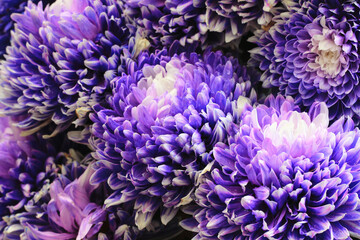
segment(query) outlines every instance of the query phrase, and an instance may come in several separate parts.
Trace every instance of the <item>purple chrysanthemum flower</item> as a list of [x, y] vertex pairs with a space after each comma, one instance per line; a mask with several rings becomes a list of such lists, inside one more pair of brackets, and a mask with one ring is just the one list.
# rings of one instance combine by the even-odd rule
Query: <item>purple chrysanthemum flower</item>
[[121, 10], [115, 0], [59, 0], [44, 9], [41, 3], [37, 5], [29, 2], [23, 14], [15, 14], [11, 16], [16, 23], [11, 42], [11, 46], [7, 48], [5, 59], [1, 64], [1, 95], [2, 103], [6, 105], [5, 114], [10, 115], [27, 114], [27, 118], [18, 125], [29, 134], [52, 122], [58, 126], [54, 134], [63, 130], [73, 122], [77, 125], [84, 125], [91, 106], [102, 101], [109, 86], [109, 82], [121, 69], [121, 55], [128, 42], [130, 34], [121, 15]]
[[355, 122], [359, 122], [360, 117], [359, 84], [359, 46], [360, 34], [359, 27], [360, 11], [359, 2], [352, 0], [341, 1], [333, 0], [316, 0], [312, 1], [300, 1], [296, 4], [290, 4], [289, 11], [273, 18], [274, 25], [267, 31], [259, 31], [252, 40], [259, 46], [252, 50], [252, 59], [250, 63], [259, 67], [263, 72], [261, 79], [264, 87], [277, 87], [283, 95], [294, 96], [296, 104], [309, 108], [314, 101], [324, 101], [329, 108], [330, 120], [335, 120], [343, 115], [353, 117]]
[[[0, 0], [0, 59], [4, 55], [6, 46], [8, 46], [10, 42], [10, 32], [13, 28], [13, 22], [10, 17], [11, 14], [16, 13], [21, 13], [23, 12], [27, 2], [27, 0]], [[54, 1], [43, 1], [44, 4], [46, 4]], [[32, 0], [32, 2], [36, 3], [40, 1], [38, 0]]]
[[[43, 140], [40, 136], [31, 136], [24, 138], [19, 136], [21, 132], [10, 127], [10, 121], [8, 127], [3, 129], [0, 141], [0, 199], [0, 237], [7, 239], [17, 239], [24, 230], [17, 215], [26, 212], [34, 212], [31, 210], [49, 200], [46, 196], [51, 183], [56, 177], [62, 166], [67, 164], [72, 161], [70, 155], [64, 152], [68, 148], [56, 142], [57, 147], [54, 147], [53, 142]], [[6, 121], [1, 119], [2, 127], [6, 126], [3, 121]], [[57, 138], [57, 141], [64, 141]]]
[[150, 55], [144, 53], [139, 56], [137, 63], [128, 62], [129, 74], [115, 79], [112, 83], [113, 87], [113, 95], [108, 101], [109, 106], [104, 107], [99, 105], [94, 107], [96, 113], [89, 116], [93, 120], [91, 144], [96, 151], [94, 155], [97, 161], [95, 165], [96, 171], [92, 179], [95, 184], [106, 180], [114, 192], [105, 202], [108, 207], [135, 200], [136, 218], [136, 223], [140, 230], [148, 226], [157, 210], [161, 208], [161, 220], [165, 225], [173, 218], [181, 205], [185, 205], [191, 200], [190, 195], [193, 191], [193, 182], [198, 171], [209, 161], [209, 153], [216, 142], [225, 140], [225, 124], [237, 120], [238, 104], [237, 100], [241, 96], [249, 97], [254, 101], [255, 95], [245, 68], [239, 65], [236, 59], [226, 57], [219, 52], [208, 52], [201, 56], [195, 53], [175, 55], [171, 58], [164, 49]]
[[292, 99], [270, 96], [265, 104], [253, 108], [248, 106], [242, 115], [240, 124], [234, 124], [228, 127], [229, 135], [228, 144], [218, 143], [214, 149], [214, 164], [212, 169], [203, 176], [196, 191], [195, 196], [198, 207], [194, 213], [194, 218], [182, 222], [184, 227], [198, 232], [197, 239], [350, 239], [350, 235], [359, 237], [360, 231], [360, 201], [359, 196], [360, 176], [359, 172], [360, 134], [359, 129], [355, 129], [351, 119], [345, 121], [341, 118], [329, 127], [328, 109], [324, 103], [315, 103], [311, 108], [309, 113], [299, 112]]
[[49, 239], [87, 239], [94, 238], [100, 230], [106, 218], [106, 211], [100, 206], [95, 203], [90, 201], [91, 193], [99, 186], [90, 184], [89, 180], [93, 172], [93, 169], [90, 164], [82, 175], [73, 181], [71, 181], [67, 178], [62, 176], [51, 184], [50, 189], [50, 193], [51, 199], [47, 205], [47, 209], [46, 213], [48, 218], [49, 226], [37, 226], [30, 223], [26, 224], [28, 228], [26, 232], [28, 239], [40, 239], [44, 240]]

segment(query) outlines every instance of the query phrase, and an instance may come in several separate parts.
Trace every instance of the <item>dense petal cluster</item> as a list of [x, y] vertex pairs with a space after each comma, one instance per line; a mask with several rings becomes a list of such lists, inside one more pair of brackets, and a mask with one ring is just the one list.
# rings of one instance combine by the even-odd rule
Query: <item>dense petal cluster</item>
[[186, 220], [183, 224], [188, 228], [199, 232], [198, 239], [257, 239], [263, 237], [270, 239], [349, 239], [350, 234], [360, 235], [360, 219], [359, 190], [360, 176], [359, 171], [360, 133], [351, 120], [346, 121], [342, 118], [329, 127], [328, 109], [324, 103], [311, 105], [310, 114], [299, 112], [292, 99], [270, 97], [265, 105], [260, 105], [255, 108], [249, 107], [243, 113], [241, 123], [228, 128], [233, 134], [229, 137], [228, 144], [218, 143], [214, 149], [215, 163], [211, 171], [204, 176], [196, 192], [196, 201], [199, 207], [194, 214], [194, 219]]
[[245, 68], [239, 65], [236, 59], [226, 57], [219, 52], [207, 52], [202, 56], [195, 53], [175, 55], [171, 57], [163, 50], [150, 55], [146, 52], [140, 55], [137, 63], [129, 63], [129, 69], [135, 70], [113, 80], [113, 96], [108, 99], [108, 106], [94, 106], [95, 113], [90, 116], [93, 121], [91, 144], [96, 151], [94, 156], [98, 160], [95, 165], [96, 171], [92, 179], [93, 183], [101, 182], [106, 180], [114, 192], [105, 202], [108, 207], [135, 200], [136, 224], [141, 229], [147, 227], [157, 210], [161, 208], [161, 220], [165, 225], [174, 217], [180, 206], [185, 205], [191, 201], [190, 195], [195, 187], [193, 183], [199, 170], [211, 160], [209, 155], [215, 143], [226, 139], [225, 126], [230, 122], [236, 122], [239, 116], [238, 101], [240, 96], [250, 97], [254, 102], [255, 94]]
[[275, 240], [339, 240], [360, 239], [360, 72], [360, 2], [355, 0], [60, 0], [0, 0], [0, 239], [58, 240], [112, 240], [157, 240], [161, 239], [226, 240], [268, 239]]
[[74, 162], [62, 168], [66, 168], [50, 186], [48, 196], [49, 200], [40, 207], [36, 208], [36, 216], [32, 215], [35, 211], [28, 212], [19, 214], [19, 218], [22, 225], [26, 227], [25, 236], [29, 239], [40, 239], [44, 240], [61, 239], [101, 239], [105, 240], [116, 239], [132, 240], [137, 239], [152, 239], [155, 237], [164, 239], [175, 235], [181, 232], [178, 224], [179, 219], [174, 220], [165, 228], [158, 219], [152, 221], [148, 231], [140, 231], [135, 224], [135, 218], [134, 201], [125, 203], [121, 207], [117, 206], [105, 210], [102, 206], [104, 199], [106, 195], [102, 186], [98, 184], [92, 185], [89, 180], [94, 171], [92, 165], [87, 166], [84, 172], [84, 166], [78, 164], [78, 162]]
[[20, 214], [25, 213], [26, 217], [34, 219], [38, 209], [49, 200], [48, 193], [51, 182], [55, 180], [62, 167], [71, 163], [72, 159], [69, 154], [64, 152], [67, 148], [66, 144], [62, 146], [57, 141], [64, 141], [57, 138], [56, 142], [57, 147], [53, 147], [55, 142], [46, 141], [37, 136], [33, 136], [24, 138], [19, 136], [19, 131], [8, 126], [1, 135], [0, 150], [1, 154], [0, 161], [0, 215], [1, 219], [0, 224], [0, 237], [6, 239], [17, 239], [24, 230], [24, 225], [20, 224]]
[[163, 46], [170, 46], [177, 39], [183, 46], [197, 42], [205, 42], [207, 37], [207, 29], [201, 29], [201, 23], [204, 23], [205, 9], [203, 6], [195, 6], [191, 0], [179, 1], [158, 0], [150, 2], [146, 0], [120, 0], [121, 5], [127, 22], [135, 26], [140, 35], [148, 39], [155, 49], [160, 45]]
[[356, 122], [360, 120], [359, 83], [359, 45], [360, 33], [358, 28], [360, 16], [360, 9], [358, 1], [348, 0], [344, 1], [322, 0], [300, 1], [292, 6], [289, 11], [281, 14], [273, 19], [274, 25], [267, 31], [259, 31], [253, 40], [259, 47], [252, 50], [252, 58], [251, 63], [257, 66], [263, 71], [262, 79], [264, 87], [277, 87], [282, 94], [294, 96], [296, 104], [308, 107], [315, 101], [325, 101], [330, 110], [330, 119], [334, 120], [343, 115], [353, 117]]
[[29, 2], [23, 14], [15, 14], [11, 16], [16, 23], [11, 42], [4, 60], [1, 64], [1, 102], [6, 105], [5, 114], [12, 115], [27, 114], [27, 118], [18, 124], [22, 129], [29, 130], [29, 134], [52, 122], [59, 126], [56, 132], [62, 131], [73, 122], [78, 125], [83, 125], [86, 120], [87, 112], [91, 110], [91, 106], [102, 101], [106, 92], [109, 88], [109, 82], [121, 69], [121, 55], [128, 42], [130, 34], [121, 15], [120, 6], [113, 0], [83, 0], [79, 1], [67, 0], [58, 0], [44, 10], [41, 2], [37, 5]]
[[[1, 0], [0, 3], [0, 59], [4, 55], [6, 46], [10, 45], [10, 33], [13, 28], [13, 24], [14, 24], [10, 17], [11, 14], [16, 13], [21, 13], [24, 11], [27, 1], [25, 0]], [[43, 1], [44, 4], [46, 4], [54, 1], [49, 0], [51, 1]], [[40, 1], [38, 0], [32, 0], [32, 2], [36, 3]]]
[[132, 0], [130, 1], [122, 0], [122, 7], [125, 15], [128, 22], [135, 26], [142, 36], [148, 39], [155, 48], [161, 44], [163, 46], [170, 46], [174, 40], [179, 40], [182, 45], [191, 44], [195, 42], [199, 42], [205, 47], [209, 46], [216, 47], [240, 38], [247, 31], [248, 23], [258, 22], [261, 25], [267, 25], [271, 21], [274, 11], [274, 7], [278, 1], [276, 0], [258, 0], [254, 1], [248, 0], [241, 0], [215, 1], [211, 0], [183, 1], [159, 0], [150, 3], [146, 0]]
[[276, 0], [229, 0], [225, 1], [209, 0], [198, 0], [195, 5], [206, 5], [205, 23], [209, 32], [216, 32], [223, 35], [222, 42], [228, 43], [235, 39], [240, 38], [246, 30], [248, 23], [255, 21], [261, 25], [265, 25], [269, 24], [273, 16], [274, 8], [278, 1]]

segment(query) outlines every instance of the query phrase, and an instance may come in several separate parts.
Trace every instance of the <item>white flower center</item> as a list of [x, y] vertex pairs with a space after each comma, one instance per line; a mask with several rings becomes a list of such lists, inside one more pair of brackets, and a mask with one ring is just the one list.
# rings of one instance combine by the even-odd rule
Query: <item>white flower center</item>
[[189, 71], [191, 72], [194, 67], [193, 65], [187, 64], [184, 65], [179, 59], [174, 59], [169, 62], [164, 67], [160, 65], [144, 67], [143, 71], [144, 77], [138, 83], [138, 88], [142, 90], [145, 96], [139, 106], [133, 108], [132, 113], [133, 117], [138, 120], [138, 107], [144, 107], [153, 110], [156, 104], [157, 113], [153, 111], [149, 113], [155, 118], [157, 117], [156, 114], [160, 112], [164, 115], [169, 111], [170, 111], [169, 106], [172, 102], [172, 99], [178, 94], [176, 86], [182, 82], [181, 74], [185, 71]]
[[271, 141], [264, 141], [264, 148], [270, 153], [277, 155], [278, 153], [272, 151], [285, 151], [293, 157], [305, 156], [308, 157], [312, 156], [319, 148], [325, 144], [328, 134], [327, 128], [329, 122], [327, 109], [326, 111], [325, 106], [322, 110], [323, 112], [316, 117], [312, 122], [306, 113], [292, 112], [287, 118], [280, 121], [276, 121], [265, 127], [263, 131], [264, 139], [267, 139]]
[[82, 13], [87, 6], [89, 5], [88, 0], [75, 0], [77, 1], [69, 0], [58, 0], [56, 1], [50, 5], [50, 9], [49, 10], [52, 14], [59, 15], [63, 12], [66, 11], [73, 13]]
[[318, 66], [323, 72], [326, 77], [334, 78], [340, 73], [341, 69], [341, 60], [342, 50], [341, 46], [337, 45], [334, 40], [335, 32], [328, 29], [323, 29], [323, 34], [317, 34], [313, 36], [311, 40], [312, 44], [311, 52], [318, 54], [317, 55], [315, 62]]
[[163, 95], [168, 94], [175, 97], [177, 93], [177, 89], [175, 88], [175, 84], [177, 76], [180, 72], [181, 67], [178, 67], [172, 63], [175, 61], [172, 61], [166, 64], [165, 68], [160, 65], [156, 65], [155, 67], [145, 67], [143, 71], [145, 77], [138, 82], [138, 87], [142, 89], [146, 89], [146, 96], [144, 100], [140, 103], [147, 106], [151, 101], [156, 99], [159, 100]]

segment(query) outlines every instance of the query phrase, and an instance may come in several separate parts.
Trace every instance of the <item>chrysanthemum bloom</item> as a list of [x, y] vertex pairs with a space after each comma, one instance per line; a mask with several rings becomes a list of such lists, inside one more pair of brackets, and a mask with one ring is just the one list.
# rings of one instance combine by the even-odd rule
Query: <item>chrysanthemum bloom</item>
[[95, 183], [106, 181], [115, 192], [105, 202], [108, 207], [135, 200], [136, 215], [135, 220], [140, 230], [147, 227], [156, 211], [160, 208], [162, 224], [167, 224], [175, 215], [179, 207], [191, 201], [190, 195], [193, 190], [193, 182], [198, 170], [209, 161], [209, 153], [216, 142], [225, 140], [225, 125], [229, 122], [236, 121], [237, 115], [237, 99], [241, 96], [250, 96], [254, 101], [255, 95], [245, 68], [239, 65], [236, 59], [224, 57], [220, 52], [213, 53], [207, 52], [203, 57], [195, 53], [175, 55], [170, 58], [165, 50], [149, 55], [145, 53], [141, 54], [137, 63], [129, 63], [136, 71], [115, 79], [112, 83], [113, 87], [113, 95], [108, 101], [108, 106], [94, 106], [95, 113], [90, 116], [94, 123], [92, 127], [93, 136], [91, 143], [96, 152], [94, 156], [98, 160], [95, 165], [96, 171], [91, 180]]
[[[4, 55], [6, 46], [10, 45], [10, 32], [13, 28], [13, 22], [10, 17], [11, 14], [16, 13], [21, 13], [23, 12], [27, 2], [26, 0], [0, 0], [0, 59]], [[51, 1], [41, 1], [45, 4], [46, 4], [53, 1], [49, 0]], [[32, 0], [32, 2], [36, 3], [40, 1], [38, 0]]]
[[317, 1], [302, 1], [289, 8], [288, 12], [283, 13], [273, 19], [274, 25], [267, 31], [258, 31], [252, 41], [259, 46], [252, 50], [252, 57], [251, 64], [259, 67], [263, 72], [262, 76], [263, 86], [267, 88], [272, 87], [278, 88], [283, 95], [289, 95], [294, 97], [296, 103], [307, 108], [315, 101], [324, 101], [330, 110], [329, 114], [330, 120], [335, 120], [343, 115], [353, 117], [355, 122], [360, 120], [359, 82], [359, 62], [358, 57], [360, 33], [358, 27], [360, 23], [360, 12], [359, 3], [353, 0], [339, 1], [315, 0]]
[[[53, 182], [50, 187], [50, 193], [51, 199], [47, 206], [47, 210], [46, 212], [50, 226], [37, 226], [30, 223], [26, 224], [28, 228], [26, 232], [28, 239], [41, 239], [45, 240], [60, 239], [89, 239], [96, 236], [100, 230], [106, 217], [106, 213], [103, 208], [95, 203], [90, 201], [91, 194], [98, 186], [90, 184], [89, 180], [93, 172], [91, 164], [82, 175], [77, 179], [71, 181], [65, 177], [61, 177]], [[102, 196], [98, 196], [100, 199]]]
[[[56, 177], [62, 166], [67, 164], [73, 160], [69, 155], [61, 151], [62, 148], [57, 141], [57, 147], [54, 147], [52, 143], [44, 140], [40, 137], [34, 136], [23, 138], [18, 136], [21, 135], [11, 128], [9, 127], [3, 129], [0, 141], [0, 216], [0, 238], [12, 239], [12, 236], [18, 237], [24, 230], [16, 215], [20, 213], [27, 212], [33, 213], [32, 209], [48, 201], [47, 194], [51, 183]], [[1, 127], [6, 126], [2, 124]]]
[[21, 128], [31, 133], [51, 122], [55, 123], [58, 127], [54, 134], [63, 130], [73, 122], [78, 125], [83, 125], [86, 120], [87, 113], [95, 103], [101, 102], [104, 94], [109, 87], [109, 81], [117, 72], [120, 65], [120, 57], [123, 49], [127, 43], [130, 35], [121, 16], [121, 11], [115, 0], [59, 0], [43, 10], [42, 2], [37, 5], [30, 2], [23, 14], [15, 14], [11, 16], [16, 23], [11, 42], [11, 46], [7, 48], [5, 59], [1, 64], [1, 100], [7, 107], [4, 112], [8, 115], [28, 114], [27, 118], [18, 124]]
[[350, 235], [359, 237], [360, 231], [360, 207], [359, 202], [360, 170], [360, 133], [351, 120], [340, 119], [329, 127], [328, 109], [324, 103], [315, 103], [311, 108], [309, 113], [299, 112], [292, 99], [275, 98], [271, 96], [264, 105], [260, 105], [254, 108], [248, 106], [242, 115], [240, 124], [234, 124], [228, 128], [231, 133], [227, 144], [219, 143], [214, 148], [214, 165], [212, 170], [204, 175], [195, 195], [198, 208], [194, 214], [194, 218], [183, 222], [184, 227], [198, 232], [197, 239], [339, 239], [350, 239]]

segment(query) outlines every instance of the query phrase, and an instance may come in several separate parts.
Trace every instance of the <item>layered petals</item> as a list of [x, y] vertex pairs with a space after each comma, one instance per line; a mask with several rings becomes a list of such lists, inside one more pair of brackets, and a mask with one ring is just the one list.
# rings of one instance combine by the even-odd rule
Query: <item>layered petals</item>
[[259, 30], [251, 40], [259, 46], [251, 50], [251, 57], [250, 64], [261, 68], [263, 86], [267, 88], [273, 87], [279, 90], [281, 94], [294, 97], [296, 103], [307, 108], [317, 101], [324, 101], [330, 110], [329, 115], [331, 120], [335, 120], [344, 115], [350, 117], [357, 123], [359, 119], [359, 62], [358, 58], [359, 40], [359, 3], [355, 1], [301, 1], [288, 5], [288, 10], [273, 18], [273, 24], [266, 30]]
[[109, 88], [109, 81], [117, 74], [122, 74], [121, 57], [127, 47], [130, 34], [121, 15], [120, 6], [114, 1], [81, 1], [59, 0], [43, 10], [42, 2], [37, 5], [29, 2], [23, 14], [13, 14], [12, 18], [16, 23], [11, 42], [4, 60], [1, 64], [1, 102], [7, 107], [1, 112], [13, 116], [23, 115], [27, 117], [17, 124], [24, 130], [24, 134], [30, 135], [46, 125], [52, 123], [58, 126], [51, 137], [68, 128], [71, 123], [82, 126], [86, 125], [88, 114], [92, 106], [104, 100], [106, 93]]
[[195, 193], [195, 201], [198, 206], [192, 208], [193, 219], [186, 220], [182, 224], [186, 229], [198, 232], [198, 239], [256, 239], [260, 238], [275, 239], [349, 239], [352, 234], [358, 235], [360, 230], [358, 226], [359, 204], [358, 186], [359, 180], [359, 158], [353, 159], [353, 153], [359, 151], [359, 129], [347, 128], [348, 123], [341, 119], [329, 127], [328, 109], [324, 103], [317, 103], [311, 106], [310, 113], [299, 112], [292, 99], [285, 99], [279, 96], [275, 98], [270, 96], [265, 104], [244, 111], [240, 123], [231, 129], [236, 129], [228, 140], [228, 144], [217, 144], [214, 149], [215, 162], [209, 172], [204, 174]]
[[255, 100], [255, 95], [245, 68], [239, 65], [235, 59], [225, 57], [219, 52], [214, 53], [208, 52], [203, 56], [193, 53], [170, 56], [163, 50], [149, 56], [147, 53], [141, 54], [137, 64], [128, 63], [136, 68], [129, 74], [113, 80], [113, 95], [109, 100], [109, 108], [98, 105], [94, 107], [96, 113], [91, 115], [93, 122], [91, 144], [96, 151], [94, 156], [98, 160], [95, 165], [96, 171], [91, 179], [94, 183], [106, 181], [114, 192], [104, 203], [109, 207], [114, 206], [131, 201], [135, 201], [136, 217], [136, 223], [140, 230], [147, 227], [157, 210], [160, 210], [162, 224], [167, 224], [176, 214], [180, 206], [186, 205], [192, 201], [191, 197], [199, 171], [212, 159], [210, 152], [214, 144], [220, 141], [225, 141], [226, 135], [225, 129], [229, 122], [237, 121], [243, 102], [250, 102]]

